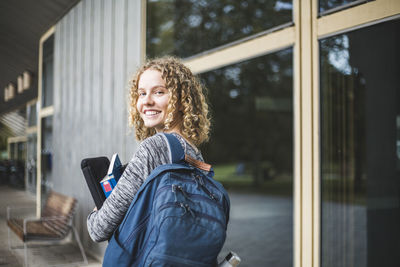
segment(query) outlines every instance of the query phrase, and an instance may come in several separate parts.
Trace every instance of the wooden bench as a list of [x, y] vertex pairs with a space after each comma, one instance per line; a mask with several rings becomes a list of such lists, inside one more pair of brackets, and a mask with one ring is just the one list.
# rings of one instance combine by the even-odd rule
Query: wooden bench
[[[25, 264], [28, 265], [28, 248], [27, 243], [30, 241], [53, 241], [62, 240], [66, 238], [71, 231], [73, 233], [81, 251], [84, 263], [87, 263], [87, 259], [78, 235], [76, 230], [72, 223], [72, 218], [74, 214], [77, 203], [77, 199], [54, 192], [50, 192], [44, 207], [42, 210], [42, 214], [40, 218], [23, 218], [13, 217], [12, 211], [19, 209], [7, 207], [7, 219], [8, 231], [14, 232], [24, 244], [25, 254]], [[10, 240], [9, 238], [9, 246], [11, 250]]]

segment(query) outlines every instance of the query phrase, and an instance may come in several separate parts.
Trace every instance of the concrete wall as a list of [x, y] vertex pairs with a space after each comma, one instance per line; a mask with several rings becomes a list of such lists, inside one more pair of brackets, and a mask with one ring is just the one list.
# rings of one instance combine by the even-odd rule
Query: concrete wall
[[84, 180], [80, 167], [80, 163], [83, 158], [104, 155], [110, 157], [113, 153], [118, 152], [123, 162], [129, 161], [137, 145], [132, 132], [129, 134], [127, 115], [128, 80], [139, 64], [140, 56], [140, 32], [141, 12], [140, 1], [132, 0], [83, 0], [58, 22], [55, 29], [54, 80], [53, 159], [53, 189], [60, 192], [76, 197], [79, 202], [79, 206], [75, 221], [78, 230], [88, 251], [101, 256], [107, 244], [97, 244], [91, 241], [87, 233], [86, 222], [86, 216], [94, 208], [94, 203]]

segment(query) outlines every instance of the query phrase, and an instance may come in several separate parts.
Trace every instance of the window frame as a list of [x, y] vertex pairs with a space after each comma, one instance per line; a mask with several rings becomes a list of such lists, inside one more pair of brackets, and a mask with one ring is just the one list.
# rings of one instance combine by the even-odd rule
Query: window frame
[[37, 132], [37, 163], [36, 196], [36, 216], [39, 218], [41, 215], [42, 198], [41, 200], [42, 192], [41, 188], [42, 176], [42, 162], [41, 158], [42, 142], [42, 119], [49, 117], [54, 115], [54, 102], [52, 105], [44, 107], [42, 105], [42, 86], [43, 82], [42, 78], [43, 72], [43, 50], [44, 42], [52, 36], [55, 32], [55, 26], [52, 27], [44, 33], [40, 39], [39, 44], [38, 83], [38, 96], [37, 101], [38, 109], [37, 124], [36, 128]]

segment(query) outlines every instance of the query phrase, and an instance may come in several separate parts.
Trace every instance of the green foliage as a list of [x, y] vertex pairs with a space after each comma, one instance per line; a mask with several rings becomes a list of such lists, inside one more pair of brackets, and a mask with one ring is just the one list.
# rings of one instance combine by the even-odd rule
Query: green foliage
[[292, 1], [288, 0], [271, 1], [263, 0], [249, 0], [245, 1], [225, 0], [214, 1], [210, 0], [156, 0], [158, 1], [147, 1], [147, 56], [152, 57], [166, 55], [175, 55], [181, 57], [188, 57], [206, 50], [214, 48], [263, 31], [290, 21], [292, 20]]
[[285, 175], [281, 174], [272, 176], [267, 179], [263, 179], [257, 184], [254, 183], [254, 179], [251, 168], [251, 164], [247, 165], [246, 171], [242, 174], [237, 174], [237, 168], [238, 164], [234, 163], [229, 164], [225, 164], [219, 165], [214, 166], [215, 175], [215, 179], [220, 182], [229, 190], [234, 191], [249, 192], [253, 192], [263, 194], [275, 195], [288, 196], [292, 196], [293, 192], [293, 179], [291, 175]]
[[[292, 50], [288, 49], [283, 51], [243, 62], [202, 74], [201, 77], [209, 91], [209, 97], [213, 122], [210, 142], [201, 147], [209, 162], [216, 164], [223, 164], [229, 162], [251, 162], [255, 165], [253, 169], [259, 169], [261, 162], [269, 162], [277, 172], [291, 173], [293, 164], [293, 125], [292, 94]], [[278, 99], [285, 99], [289, 104], [288, 109], [277, 108], [264, 103], [259, 104], [259, 99], [269, 99], [272, 103]]]

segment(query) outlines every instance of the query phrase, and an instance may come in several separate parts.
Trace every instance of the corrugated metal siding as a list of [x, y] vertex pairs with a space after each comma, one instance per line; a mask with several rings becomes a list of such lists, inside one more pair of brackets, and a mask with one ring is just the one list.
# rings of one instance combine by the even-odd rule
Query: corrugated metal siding
[[89, 240], [86, 227], [86, 216], [93, 209], [94, 205], [80, 169], [80, 163], [83, 158], [104, 155], [110, 157], [113, 153], [118, 152], [125, 163], [130, 159], [136, 147], [136, 143], [132, 133], [128, 135], [127, 118], [127, 102], [129, 74], [133, 72], [138, 65], [140, 58], [140, 1], [128, 0], [85, 0], [72, 9], [56, 26], [55, 35], [54, 114], [54, 182], [54, 190], [68, 194], [78, 198], [80, 204], [76, 222], [86, 247], [95, 253], [101, 254], [104, 249], [104, 244], [98, 245]]

